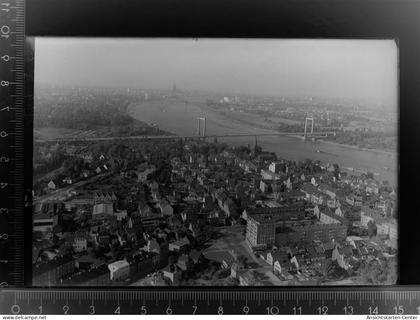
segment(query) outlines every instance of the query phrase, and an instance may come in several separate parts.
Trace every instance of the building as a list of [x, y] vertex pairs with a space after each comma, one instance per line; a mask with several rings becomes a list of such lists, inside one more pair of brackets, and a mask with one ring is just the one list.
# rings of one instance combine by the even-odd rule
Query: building
[[347, 226], [339, 224], [333, 224], [313, 223], [315, 224], [300, 225], [296, 225], [292, 227], [280, 227], [276, 228], [275, 239], [275, 246], [282, 246], [302, 242], [307, 242], [318, 241], [325, 242], [338, 241], [342, 241], [346, 239], [347, 235]]
[[267, 263], [269, 263], [273, 268], [273, 273], [277, 275], [283, 274], [284, 273], [292, 269], [292, 264], [290, 259], [292, 259], [292, 254], [289, 248], [285, 247], [278, 250], [270, 252], [267, 255]]
[[141, 217], [147, 217], [153, 215], [153, 213], [152, 208], [143, 201], [140, 201], [138, 207], [138, 211]]
[[379, 224], [383, 222], [385, 220], [383, 216], [382, 215], [382, 210], [381, 210], [377, 208], [372, 209], [367, 206], [362, 206], [361, 209], [361, 216], [360, 220], [361, 226], [367, 228], [368, 226], [369, 221], [375, 222]]
[[110, 272], [110, 280], [113, 281], [120, 281], [124, 280], [128, 277], [130, 273], [130, 269], [129, 264], [126, 260], [119, 260], [112, 263], [108, 264], [108, 268]]
[[306, 199], [311, 202], [315, 204], [318, 204], [323, 205], [326, 201], [326, 196], [321, 192], [312, 184], [308, 183], [304, 183], [301, 188], [301, 191], [306, 195]]
[[393, 241], [397, 241], [398, 239], [398, 228], [396, 223], [394, 222], [389, 224], [389, 239]]
[[266, 193], [268, 193], [272, 191], [271, 185], [268, 181], [262, 180], [260, 182], [260, 188], [261, 192]]
[[332, 252], [332, 258], [331, 256], [332, 261], [336, 261], [340, 267], [346, 270], [350, 268], [350, 266], [347, 261], [349, 256], [353, 255], [353, 251], [351, 246], [347, 246], [343, 247], [335, 246], [335, 247]]
[[92, 218], [95, 219], [103, 219], [111, 216], [114, 214], [113, 205], [112, 203], [98, 203], [93, 206]]
[[279, 214], [256, 214], [247, 216], [246, 240], [249, 246], [253, 249], [268, 247], [274, 245], [281, 246], [302, 241], [311, 241], [315, 240], [324, 241], [341, 240], [346, 238], [347, 234], [347, 225], [344, 218], [334, 215], [334, 218], [327, 214], [320, 214], [320, 221], [316, 220], [293, 217]]
[[80, 255], [79, 257], [75, 259], [75, 267], [80, 270], [88, 270], [92, 268], [96, 267], [103, 264], [103, 262], [99, 259], [93, 257], [89, 255]]
[[298, 201], [304, 200], [306, 199], [306, 195], [304, 192], [297, 190], [292, 190], [288, 192], [281, 192], [275, 193], [275, 196], [278, 200], [283, 201], [287, 200]]
[[378, 194], [379, 192], [379, 188], [376, 182], [372, 181], [369, 181], [366, 186], [366, 192], [372, 194]]
[[373, 222], [375, 221], [372, 217], [363, 213], [363, 210], [361, 213], [361, 221], [360, 219], [361, 226], [367, 228], [370, 221]]
[[47, 185], [47, 187], [51, 190], [55, 190], [56, 188], [56, 184], [51, 180]]
[[304, 182], [301, 188], [301, 191], [306, 195], [306, 199], [310, 201], [311, 201], [311, 197], [312, 195], [317, 193], [318, 191], [316, 187], [311, 183], [309, 183], [305, 182], [305, 184]]
[[293, 204], [286, 206], [264, 207], [249, 208], [243, 211], [243, 217], [246, 221], [248, 216], [259, 215], [273, 215], [276, 219], [287, 220], [294, 220], [303, 219], [305, 215], [305, 204], [302, 202], [297, 202]]
[[178, 258], [178, 260], [176, 264], [179, 269], [183, 271], [187, 271], [191, 270], [193, 266], [193, 262], [190, 258], [188, 254], [181, 254]]
[[47, 262], [42, 263], [33, 267], [32, 280], [32, 286], [53, 286], [57, 284], [61, 284], [64, 277], [68, 276], [74, 272], [75, 262], [74, 258], [69, 255], [57, 257]]
[[342, 212], [341, 207], [337, 207], [335, 211], [334, 210], [335, 215], [342, 217], [344, 217], [343, 210]]
[[326, 186], [324, 190], [325, 194], [327, 194], [331, 199], [335, 199], [337, 195], [337, 189], [334, 188], [330, 186]]
[[152, 230], [159, 226], [161, 219], [160, 215], [154, 214], [150, 214], [152, 215], [141, 217], [141, 221], [142, 225], [145, 230]]
[[160, 254], [160, 246], [156, 239], [150, 238], [152, 239], [148, 239], [146, 247], [146, 251], [150, 253], [153, 252], [157, 254]]
[[69, 199], [65, 202], [65, 206], [68, 211], [69, 211], [73, 208], [90, 205], [93, 205], [93, 198], [90, 196], [86, 195], [82, 195], [80, 196], [76, 196]]
[[51, 214], [45, 213], [38, 213], [33, 216], [33, 231], [36, 232], [41, 232], [45, 234], [52, 233], [54, 227], [57, 226], [58, 222], [58, 216], [56, 215], [52, 216]]
[[341, 216], [338, 215], [334, 213], [329, 212], [327, 208], [325, 211], [321, 211], [319, 215], [319, 219], [321, 223], [328, 224], [342, 224], [347, 225], [347, 220]]
[[183, 238], [175, 241], [171, 243], [169, 243], [169, 251], [184, 252], [188, 248], [190, 244], [189, 240], [185, 237]]
[[347, 198], [345, 199], [346, 203], [347, 203], [352, 206], [361, 207], [363, 203], [362, 198], [362, 196], [356, 195], [350, 195], [345, 197]]
[[63, 281], [63, 285], [68, 286], [89, 286], [96, 287], [107, 286], [111, 284], [110, 277], [110, 272], [106, 264], [101, 264], [96, 266], [94, 266], [85, 271], [79, 272], [64, 279]]
[[254, 270], [243, 270], [242, 272], [238, 272], [239, 285], [242, 286], [258, 286], [262, 285], [261, 281], [255, 276], [255, 274]]
[[179, 281], [181, 274], [176, 265], [172, 264], [163, 269], [163, 277], [169, 280], [171, 284], [175, 284]]
[[86, 250], [87, 250], [87, 239], [84, 237], [79, 237], [79, 236], [74, 238], [73, 247], [75, 252], [82, 252]]
[[[157, 265], [159, 257], [158, 254], [154, 253], [151, 254], [143, 252], [138, 252], [134, 254], [127, 257], [127, 261], [129, 264], [129, 271], [130, 277], [139, 277], [144, 276], [149, 273], [153, 272], [156, 265]], [[156, 257], [157, 261], [153, 259]]]
[[377, 234], [379, 235], [388, 236], [390, 240], [391, 239], [396, 240], [398, 239], [398, 235], [397, 226], [396, 222], [391, 220], [384, 220], [381, 222], [376, 224], [377, 226]]
[[274, 161], [278, 158], [277, 157], [275, 153], [276, 152], [259, 152], [259, 154], [257, 156], [257, 160], [261, 163], [269, 161]]
[[284, 172], [285, 168], [285, 164], [282, 162], [272, 162], [269, 166], [269, 171], [270, 171], [274, 173]]
[[219, 202], [219, 207], [223, 210], [228, 217], [230, 217], [237, 218], [239, 214], [238, 213], [238, 208], [234, 201], [230, 198], [226, 198], [221, 205]]
[[94, 193], [94, 203], [113, 203], [117, 201], [117, 198], [114, 192], [101, 192], [99, 191]]
[[243, 264], [238, 262], [233, 262], [231, 266], [231, 271], [230, 276], [233, 278], [238, 278], [240, 274], [244, 271], [245, 268]]
[[[266, 260], [269, 265], [274, 266], [274, 263], [279, 261], [280, 265], [283, 265], [290, 260], [291, 256], [291, 254], [290, 249], [286, 248], [281, 248], [281, 249], [273, 251], [267, 253], [267, 257]], [[281, 274], [281, 270], [280, 268], [280, 272]]]
[[315, 204], [324, 205], [326, 202], [326, 200], [324, 196], [321, 192], [317, 192], [317, 193], [311, 195], [311, 199], [310, 201]]
[[262, 169], [261, 172], [261, 178], [265, 180], [280, 180], [283, 176], [283, 175], [279, 173], [275, 173], [269, 170]]
[[63, 183], [68, 184], [72, 184], [73, 182], [73, 180], [69, 177], [65, 178], [62, 180]]
[[159, 203], [159, 207], [163, 216], [172, 216], [173, 214], [173, 208], [169, 203], [167, 200], [163, 200]]
[[239, 165], [242, 169], [248, 173], [254, 172], [254, 173], [258, 171], [258, 167], [253, 163], [249, 161], [241, 161], [239, 164]]
[[[57, 215], [62, 213], [65, 207], [64, 203], [62, 201], [48, 200], [46, 201], [44, 201], [41, 203], [39, 212], [48, 214], [51, 216]], [[38, 211], [34, 211], [37, 212], [38, 214]]]
[[141, 169], [137, 171], [138, 181], [139, 182], [143, 182], [147, 181], [150, 177], [156, 170], [155, 166], [153, 165], [150, 166], [145, 168], [141, 168]]
[[127, 218], [127, 210], [120, 210], [122, 211], [117, 211], [113, 214], [116, 216], [117, 220], [118, 221], [122, 221], [122, 220]]
[[251, 216], [248, 216], [247, 220], [246, 239], [251, 248], [264, 247], [273, 245], [275, 242], [275, 234], [276, 224], [278, 223], [278, 219], [274, 219], [272, 215], [255, 215]]
[[159, 184], [155, 181], [151, 181], [148, 185], [152, 193], [153, 194], [154, 194], [158, 193], [159, 189]]

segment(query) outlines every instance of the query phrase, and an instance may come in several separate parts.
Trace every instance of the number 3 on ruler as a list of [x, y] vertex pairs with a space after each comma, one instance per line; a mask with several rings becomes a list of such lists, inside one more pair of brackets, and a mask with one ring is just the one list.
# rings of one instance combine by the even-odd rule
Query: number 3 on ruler
[[0, 10], [7, 12], [11, 11], [10, 10], [8, 7], [10, 6], [10, 3], [2, 3], [2, 7], [3, 6], [7, 8], [3, 8]]

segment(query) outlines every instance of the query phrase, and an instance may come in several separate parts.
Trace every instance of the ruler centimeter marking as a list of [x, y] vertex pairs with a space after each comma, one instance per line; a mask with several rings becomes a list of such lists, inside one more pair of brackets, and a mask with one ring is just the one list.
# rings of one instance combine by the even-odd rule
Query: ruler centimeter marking
[[7, 287], [24, 285], [24, 229], [23, 225], [24, 193], [24, 171], [25, 61], [25, 0], [0, 0], [0, 184], [0, 217], [5, 214], [7, 223], [0, 225], [0, 288], [0, 314], [90, 314], [94, 313], [113, 314], [117, 311], [122, 314], [272, 314], [418, 314], [420, 314], [420, 288], [365, 288], [333, 289], [329, 288], [305, 289], [260, 289], [236, 290], [223, 288], [204, 290], [194, 288], [173, 290], [156, 289], [138, 289], [134, 290], [120, 289], [111, 290], [105, 289], [11, 289]]
[[41, 314], [74, 314], [113, 314], [117, 312], [121, 314], [266, 314], [272, 315], [281, 314], [341, 314], [345, 315], [358, 314], [374, 315], [387, 314], [397, 315], [410, 314], [419, 314], [420, 308], [419, 294], [420, 288], [409, 287], [375, 288], [358, 287], [344, 288], [316, 288], [308, 289], [286, 288], [270, 288], [260, 289], [256, 287], [245, 289], [229, 289], [221, 288], [204, 290], [195, 288], [143, 289], [127, 289], [123, 288], [107, 289], [96, 288], [92, 289], [83, 288], [71, 289], [3, 289], [0, 295], [0, 314]]
[[24, 197], [24, 124], [25, 75], [25, 0], [0, 0], [0, 115], [0, 211], [6, 214], [1, 222], [0, 229], [0, 278], [1, 287], [24, 285], [24, 223], [23, 219]]

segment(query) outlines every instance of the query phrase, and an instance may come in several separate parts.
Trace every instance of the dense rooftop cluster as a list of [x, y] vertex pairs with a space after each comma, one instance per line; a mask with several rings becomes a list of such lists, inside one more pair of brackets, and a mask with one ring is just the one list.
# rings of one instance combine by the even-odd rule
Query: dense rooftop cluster
[[[308, 160], [299, 162], [280, 159], [273, 153], [265, 152], [259, 147], [234, 147], [202, 141], [173, 141], [169, 142], [142, 142], [142, 146], [120, 142], [110, 146], [71, 144], [61, 147], [52, 144], [36, 149], [38, 159], [47, 161], [58, 152], [66, 159], [66, 166], [58, 171], [60, 176], [50, 173], [45, 183], [34, 186], [35, 201], [33, 219], [33, 285], [39, 285], [183, 285], [244, 285], [317, 284], [339, 280], [353, 284], [395, 282], [396, 271], [397, 227], [397, 201], [396, 190], [365, 175], [353, 176], [341, 171], [337, 165]], [[378, 265], [388, 270], [389, 274], [377, 276]]]

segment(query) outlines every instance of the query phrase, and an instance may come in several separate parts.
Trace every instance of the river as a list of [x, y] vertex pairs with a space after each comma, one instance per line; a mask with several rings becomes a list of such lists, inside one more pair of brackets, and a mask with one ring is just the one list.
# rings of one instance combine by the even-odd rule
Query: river
[[[318, 141], [304, 141], [297, 138], [282, 136], [264, 136], [257, 138], [258, 144], [266, 151], [275, 152], [279, 157], [296, 161], [308, 158], [320, 161], [324, 163], [336, 163], [342, 168], [350, 168], [364, 172], [369, 171], [375, 174], [375, 178], [379, 180], [386, 180], [395, 187], [397, 183], [397, 166], [398, 158], [397, 153], [386, 153], [378, 151], [364, 150]], [[207, 134], [234, 134], [247, 133], [251, 134], [264, 133], [272, 133], [272, 130], [257, 128], [248, 123], [241, 122], [230, 118], [209, 108], [202, 101], [182, 101], [178, 99], [169, 99], [152, 102], [139, 102], [131, 105], [129, 109], [131, 116], [144, 122], [157, 124], [161, 129], [172, 132], [178, 135], [196, 135], [197, 117], [206, 117]], [[256, 137], [220, 138], [218, 142], [226, 142], [232, 145], [254, 145]]]

